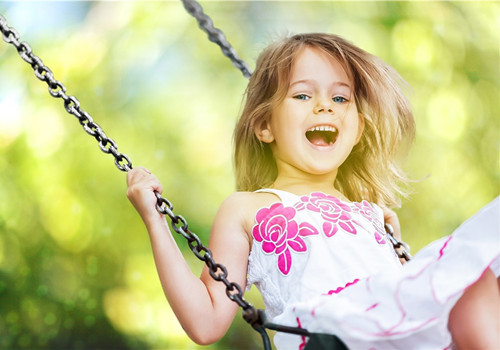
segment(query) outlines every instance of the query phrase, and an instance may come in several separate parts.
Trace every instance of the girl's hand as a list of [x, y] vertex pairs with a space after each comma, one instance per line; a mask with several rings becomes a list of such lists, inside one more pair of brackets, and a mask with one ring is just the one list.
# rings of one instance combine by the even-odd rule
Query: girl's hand
[[384, 220], [384, 221], [392, 226], [394, 231], [394, 236], [397, 240], [401, 240], [401, 232], [399, 220], [397, 214], [392, 210], [388, 208], [384, 207], [383, 206]]
[[162, 193], [163, 189], [161, 184], [157, 177], [144, 167], [136, 167], [127, 172], [127, 197], [136, 209], [144, 221], [147, 221], [148, 219], [162, 216], [156, 209], [157, 198], [154, 192], [155, 191]]

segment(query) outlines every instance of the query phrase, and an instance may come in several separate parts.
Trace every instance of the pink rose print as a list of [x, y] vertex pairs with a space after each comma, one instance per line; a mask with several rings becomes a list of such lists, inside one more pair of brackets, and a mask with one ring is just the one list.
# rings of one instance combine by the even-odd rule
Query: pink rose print
[[262, 242], [262, 248], [265, 253], [278, 255], [278, 267], [280, 272], [286, 275], [290, 272], [292, 261], [291, 251], [302, 252], [306, 251], [307, 247], [302, 237], [312, 235], [318, 234], [317, 230], [309, 223], [304, 222], [299, 225], [293, 219], [297, 211], [291, 207], [284, 207], [282, 203], [275, 203], [269, 208], [263, 208], [258, 211], [256, 215], [257, 224], [253, 227], [252, 234], [254, 238], [257, 242]]
[[373, 207], [370, 203], [365, 200], [361, 201], [363, 202], [358, 203], [354, 203], [355, 207], [354, 210], [358, 212], [367, 219], [371, 221], [376, 230], [374, 233], [375, 240], [380, 244], [386, 244], [385, 233], [383, 222], [381, 222], [378, 216]]
[[378, 244], [386, 244], [386, 242], [385, 235], [382, 235], [376, 231], [374, 233], [375, 240], [376, 240]]
[[358, 202], [354, 203], [355, 207], [357, 208], [354, 210], [358, 212], [362, 215], [369, 220], [372, 220], [372, 218], [376, 217], [375, 212], [372, 206], [368, 201], [364, 200], [362, 202]]
[[321, 213], [321, 215], [325, 221], [323, 224], [323, 232], [328, 237], [334, 236], [340, 227], [347, 232], [353, 234], [357, 234], [350, 212], [351, 212], [350, 206], [339, 199], [335, 197], [318, 192], [315, 192], [308, 196], [301, 197], [301, 201], [295, 206], [298, 210], [302, 210], [306, 209]]

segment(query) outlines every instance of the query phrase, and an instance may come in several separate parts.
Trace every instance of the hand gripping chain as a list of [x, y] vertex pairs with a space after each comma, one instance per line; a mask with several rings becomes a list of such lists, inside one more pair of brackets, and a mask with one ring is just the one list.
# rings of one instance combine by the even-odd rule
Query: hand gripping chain
[[[116, 167], [120, 170], [126, 172], [132, 169], [132, 163], [126, 155], [118, 152], [117, 145], [112, 139], [108, 138], [104, 132], [88, 113], [80, 108], [80, 103], [75, 97], [66, 95], [66, 88], [61, 82], [56, 80], [51, 70], [45, 66], [40, 58], [33, 54], [31, 47], [25, 42], [19, 42], [19, 35], [15, 29], [8, 26], [6, 19], [0, 14], [0, 29], [4, 41], [14, 46], [23, 60], [32, 66], [36, 78], [47, 83], [51, 96], [63, 99], [65, 110], [70, 114], [77, 117], [84, 130], [90, 135], [95, 137], [99, 144], [100, 149], [105, 153], [114, 155]], [[256, 330], [261, 334], [264, 342], [265, 349], [271, 349], [269, 340], [262, 321], [262, 313], [244, 299], [242, 288], [237, 283], [231, 282], [227, 279], [228, 273], [224, 266], [214, 261], [211, 251], [201, 243], [200, 239], [189, 230], [187, 221], [182, 216], [174, 214], [172, 203], [155, 191], [157, 199], [157, 210], [170, 218], [173, 230], [187, 239], [190, 248], [197, 258], [205, 262], [212, 278], [223, 283], [226, 287], [226, 293], [230, 300], [238, 304], [243, 310], [243, 318]]]
[[[127, 172], [132, 169], [132, 164], [129, 158], [118, 151], [116, 143], [112, 139], [108, 138], [102, 129], [93, 120], [87, 112], [81, 109], [79, 101], [73, 96], [66, 95], [66, 88], [61, 82], [56, 80], [51, 70], [45, 66], [40, 58], [33, 54], [31, 47], [25, 42], [20, 42], [18, 34], [14, 28], [8, 26], [6, 19], [0, 15], [0, 29], [4, 41], [14, 46], [23, 60], [31, 65], [37, 78], [47, 83], [51, 96], [63, 99], [65, 108], [68, 113], [77, 117], [84, 130], [89, 134], [97, 139], [100, 149], [105, 153], [109, 153], [113, 155], [115, 159], [115, 164], [119, 170]], [[187, 239], [190, 248], [199, 260], [204, 261], [209, 268], [210, 275], [216, 280], [220, 281], [226, 285], [226, 295], [245, 310], [253, 307], [243, 297], [243, 292], [241, 287], [237, 284], [227, 280], [227, 271], [225, 267], [217, 263], [213, 260], [211, 251], [201, 243], [200, 239], [188, 229], [188, 225], [185, 219], [181, 216], [174, 214], [172, 204], [166, 199], [156, 192], [157, 200], [157, 208], [159, 212], [168, 216], [171, 220], [171, 224], [174, 231], [180, 234]]]
[[[189, 230], [187, 221], [181, 216], [174, 214], [172, 203], [155, 191], [157, 199], [156, 207], [159, 212], [169, 217], [171, 221], [171, 226], [175, 232], [183, 236], [188, 242], [189, 247], [197, 258], [205, 263], [209, 269], [209, 274], [214, 280], [224, 283], [228, 298], [239, 305], [243, 310], [243, 318], [261, 335], [265, 350], [271, 349], [269, 338], [266, 332], [266, 328], [278, 331], [309, 336], [309, 331], [299, 328], [282, 326], [267, 322], [263, 311], [257, 309], [244, 299], [242, 288], [237, 283], [231, 282], [227, 279], [228, 273], [224, 266], [214, 261], [210, 249], [203, 245], [198, 237]], [[99, 125], [93, 121], [92, 117], [80, 107], [80, 103], [75, 97], [66, 95], [66, 87], [59, 81], [55, 79], [52, 71], [44, 65], [41, 59], [33, 54], [31, 47], [25, 42], [19, 42], [20, 37], [16, 30], [8, 25], [6, 19], [0, 14], [0, 29], [4, 41], [14, 46], [22, 59], [31, 66], [36, 77], [47, 84], [50, 95], [63, 100], [65, 110], [78, 119], [84, 130], [98, 141], [99, 148], [105, 153], [112, 154], [115, 159], [115, 165], [121, 171], [127, 172], [132, 169], [132, 163], [126, 155], [119, 152], [117, 145], [112, 139], [108, 138]], [[234, 50], [226, 40], [224, 34], [214, 27], [209, 17], [204, 14], [200, 5], [193, 0], [182, 0], [186, 8], [198, 21], [201, 28], [209, 34], [210, 40], [217, 43], [221, 48], [224, 54], [229, 57], [235, 66], [240, 69], [245, 77], [250, 78], [251, 72], [247, 66], [236, 54]], [[386, 223], [387, 233], [395, 249], [398, 249], [402, 246], [408, 250], [408, 245], [394, 238], [392, 227]], [[410, 256], [404, 248], [401, 254], [396, 250], [399, 257], [409, 260]]]

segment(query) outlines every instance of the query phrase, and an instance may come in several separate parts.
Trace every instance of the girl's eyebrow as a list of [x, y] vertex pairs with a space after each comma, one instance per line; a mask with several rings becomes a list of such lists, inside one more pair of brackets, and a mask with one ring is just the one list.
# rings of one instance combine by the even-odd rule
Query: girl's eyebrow
[[[291, 83], [290, 82], [290, 87], [294, 87], [292, 86], [304, 83], [302, 84], [307, 84], [311, 85], [314, 84], [314, 81], [310, 79], [302, 79], [300, 80], [295, 81]], [[337, 81], [330, 85], [333, 87], [341, 86], [342, 87], [347, 87], [350, 91], [351, 89], [351, 85], [342, 81]]]

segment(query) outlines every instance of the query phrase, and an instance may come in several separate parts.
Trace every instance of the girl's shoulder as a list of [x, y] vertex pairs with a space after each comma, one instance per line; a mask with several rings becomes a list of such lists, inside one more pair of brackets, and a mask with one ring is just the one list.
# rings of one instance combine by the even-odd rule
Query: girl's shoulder
[[264, 192], [234, 192], [225, 199], [221, 205], [219, 212], [226, 216], [240, 221], [243, 228], [247, 234], [251, 234], [252, 227], [255, 223], [255, 216], [258, 210], [264, 207], [268, 207], [274, 203], [279, 202], [280, 198], [275, 194]]
[[255, 205], [262, 205], [271, 204], [275, 202], [280, 201], [280, 197], [274, 193], [268, 192], [256, 192], [238, 191], [240, 192], [235, 192], [230, 195], [223, 201], [232, 204]]
[[234, 192], [224, 200], [223, 205], [231, 207], [246, 213], [252, 216], [255, 216], [255, 214], [260, 208], [267, 207], [273, 204], [273, 203], [280, 202], [281, 198], [277, 194], [269, 192]]

